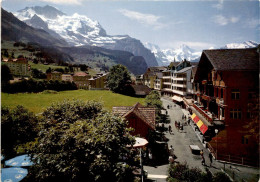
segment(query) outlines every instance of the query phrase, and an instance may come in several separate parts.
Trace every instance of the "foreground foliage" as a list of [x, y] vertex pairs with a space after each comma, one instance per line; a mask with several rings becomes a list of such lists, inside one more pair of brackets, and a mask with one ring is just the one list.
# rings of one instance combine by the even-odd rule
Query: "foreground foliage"
[[27, 180], [42, 181], [87, 181], [115, 181], [132, 181], [132, 171], [130, 166], [132, 158], [129, 158], [127, 163], [123, 168], [122, 158], [126, 156], [131, 156], [132, 154], [127, 145], [133, 145], [134, 139], [129, 135], [130, 130], [126, 128], [127, 123], [120, 118], [112, 115], [104, 110], [99, 102], [90, 101], [86, 103], [81, 101], [65, 101], [63, 102], [54, 104], [43, 112], [43, 122], [41, 124], [41, 131], [39, 134], [38, 142], [31, 150], [32, 156], [37, 155], [34, 159], [35, 164], [31, 170], [32, 175], [28, 176]]
[[1, 110], [1, 154], [5, 156], [7, 158], [17, 155], [17, 150], [19, 145], [24, 145], [28, 142], [30, 142], [34, 141], [34, 140], [37, 135], [38, 129], [37, 125], [39, 121], [39, 119], [33, 114], [35, 113], [30, 112], [25, 108], [22, 106], [18, 106], [13, 109], [11, 109], [7, 107], [2, 107]]
[[177, 164], [172, 164], [169, 166], [167, 182], [174, 182], [178, 181], [185, 182], [225, 182], [231, 182], [231, 181], [228, 176], [221, 172], [216, 173], [213, 177], [212, 173], [206, 168], [205, 167], [206, 173], [202, 172], [199, 168], [189, 168], [189, 166], [185, 163], [181, 163]]

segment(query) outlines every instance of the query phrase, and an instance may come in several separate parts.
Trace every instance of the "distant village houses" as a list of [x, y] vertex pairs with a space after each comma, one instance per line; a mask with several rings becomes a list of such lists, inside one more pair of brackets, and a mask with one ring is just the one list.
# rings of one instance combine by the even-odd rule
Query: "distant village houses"
[[25, 58], [21, 58], [15, 59], [9, 58], [11, 59], [4, 59], [3, 62], [5, 64], [9, 67], [11, 74], [17, 76], [30, 76], [30, 67], [27, 60]]

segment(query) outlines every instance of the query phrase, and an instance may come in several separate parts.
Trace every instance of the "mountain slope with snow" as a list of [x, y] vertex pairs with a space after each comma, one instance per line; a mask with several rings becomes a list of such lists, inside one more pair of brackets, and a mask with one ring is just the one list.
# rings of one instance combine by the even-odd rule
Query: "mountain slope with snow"
[[83, 15], [80, 15], [76, 13], [70, 16], [69, 16], [53, 7], [49, 6], [41, 7], [37, 6], [35, 7], [28, 7], [24, 9], [14, 13], [17, 18], [25, 22], [29, 25], [35, 28], [42, 29], [52, 34], [56, 33], [68, 42], [72, 46], [82, 46], [86, 45], [102, 47], [115, 50], [119, 50], [128, 51], [132, 53], [137, 56], [143, 56], [145, 59], [148, 66], [158, 66], [156, 59], [149, 49], [146, 49], [140, 41], [131, 37], [127, 35], [118, 35], [112, 36], [108, 35], [101, 25], [97, 22]]
[[[174, 61], [178, 62], [183, 60], [185, 59], [191, 61], [199, 61], [199, 59], [201, 55], [201, 51], [199, 51], [197, 52], [192, 49], [186, 45], [181, 45], [179, 48], [175, 49], [167, 49], [161, 50], [159, 47], [159, 46], [149, 43], [145, 43], [144, 45], [149, 49], [150, 49], [152, 53], [154, 53], [155, 56], [159, 65], [162, 66], [166, 66], [170, 64], [170, 62], [174, 62]], [[259, 46], [257, 45], [259, 44], [253, 41], [246, 41], [242, 43], [231, 43], [219, 48], [220, 49], [232, 49], [251, 48]], [[219, 49], [217, 48], [208, 48], [211, 49]]]
[[199, 58], [201, 54], [201, 52], [197, 52], [192, 49], [186, 45], [181, 45], [179, 48], [175, 49], [167, 49], [161, 50], [159, 47], [159, 46], [149, 43], [145, 43], [145, 46], [153, 52], [157, 60], [158, 64], [162, 66], [166, 66], [170, 64], [170, 62], [174, 62], [174, 61], [178, 62], [183, 60], [185, 59], [191, 61]]
[[250, 40], [251, 41], [246, 41], [242, 43], [233, 43], [227, 44], [223, 47], [221, 47], [225, 49], [229, 49], [244, 48], [251, 48], [259, 46], [257, 45], [259, 44], [255, 42]]

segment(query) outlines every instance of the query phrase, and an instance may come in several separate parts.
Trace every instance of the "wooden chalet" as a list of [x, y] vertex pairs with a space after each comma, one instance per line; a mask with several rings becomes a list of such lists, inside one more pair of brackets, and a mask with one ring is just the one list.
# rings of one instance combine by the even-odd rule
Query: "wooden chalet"
[[117, 107], [113, 107], [113, 113], [116, 115], [118, 115], [124, 118], [128, 121], [128, 126], [132, 128], [134, 128], [134, 130], [132, 134], [133, 135], [135, 136], [138, 135], [147, 139], [149, 130], [155, 130], [155, 111], [156, 109], [152, 107], [147, 107], [143, 106], [139, 103], [137, 103], [133, 106], [127, 106]]
[[194, 97], [195, 101], [192, 108], [194, 120], [195, 123], [203, 124], [204, 126], [201, 130], [203, 134], [212, 127], [211, 135], [216, 135], [209, 143], [209, 147], [217, 159], [221, 160], [249, 165], [257, 165], [259, 160], [259, 131], [257, 127], [259, 128], [259, 52], [257, 52], [257, 48], [252, 48], [248, 49], [230, 49], [204, 50], [201, 57], [194, 80]]

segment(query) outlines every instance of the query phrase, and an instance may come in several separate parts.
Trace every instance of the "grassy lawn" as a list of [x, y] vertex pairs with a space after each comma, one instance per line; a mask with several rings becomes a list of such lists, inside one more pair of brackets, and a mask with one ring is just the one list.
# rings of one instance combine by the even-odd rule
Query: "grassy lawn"
[[28, 63], [31, 65], [31, 68], [38, 69], [44, 72], [44, 74], [49, 67], [52, 69], [60, 68], [65, 69], [65, 66], [61, 66], [51, 65], [46, 65], [38, 63], [38, 64], [33, 63], [29, 61]]
[[113, 93], [111, 91], [85, 90], [76, 90], [74, 91], [63, 91], [56, 94], [31, 93], [27, 93], [11, 94], [1, 93], [1, 105], [4, 106], [14, 107], [17, 105], [22, 105], [31, 111], [35, 113], [40, 113], [54, 102], [62, 101], [65, 99], [74, 100], [79, 99], [84, 101], [91, 100], [101, 101], [106, 109], [111, 110], [113, 106], [131, 106], [138, 102], [144, 105], [144, 98], [139, 98], [131, 97]]

